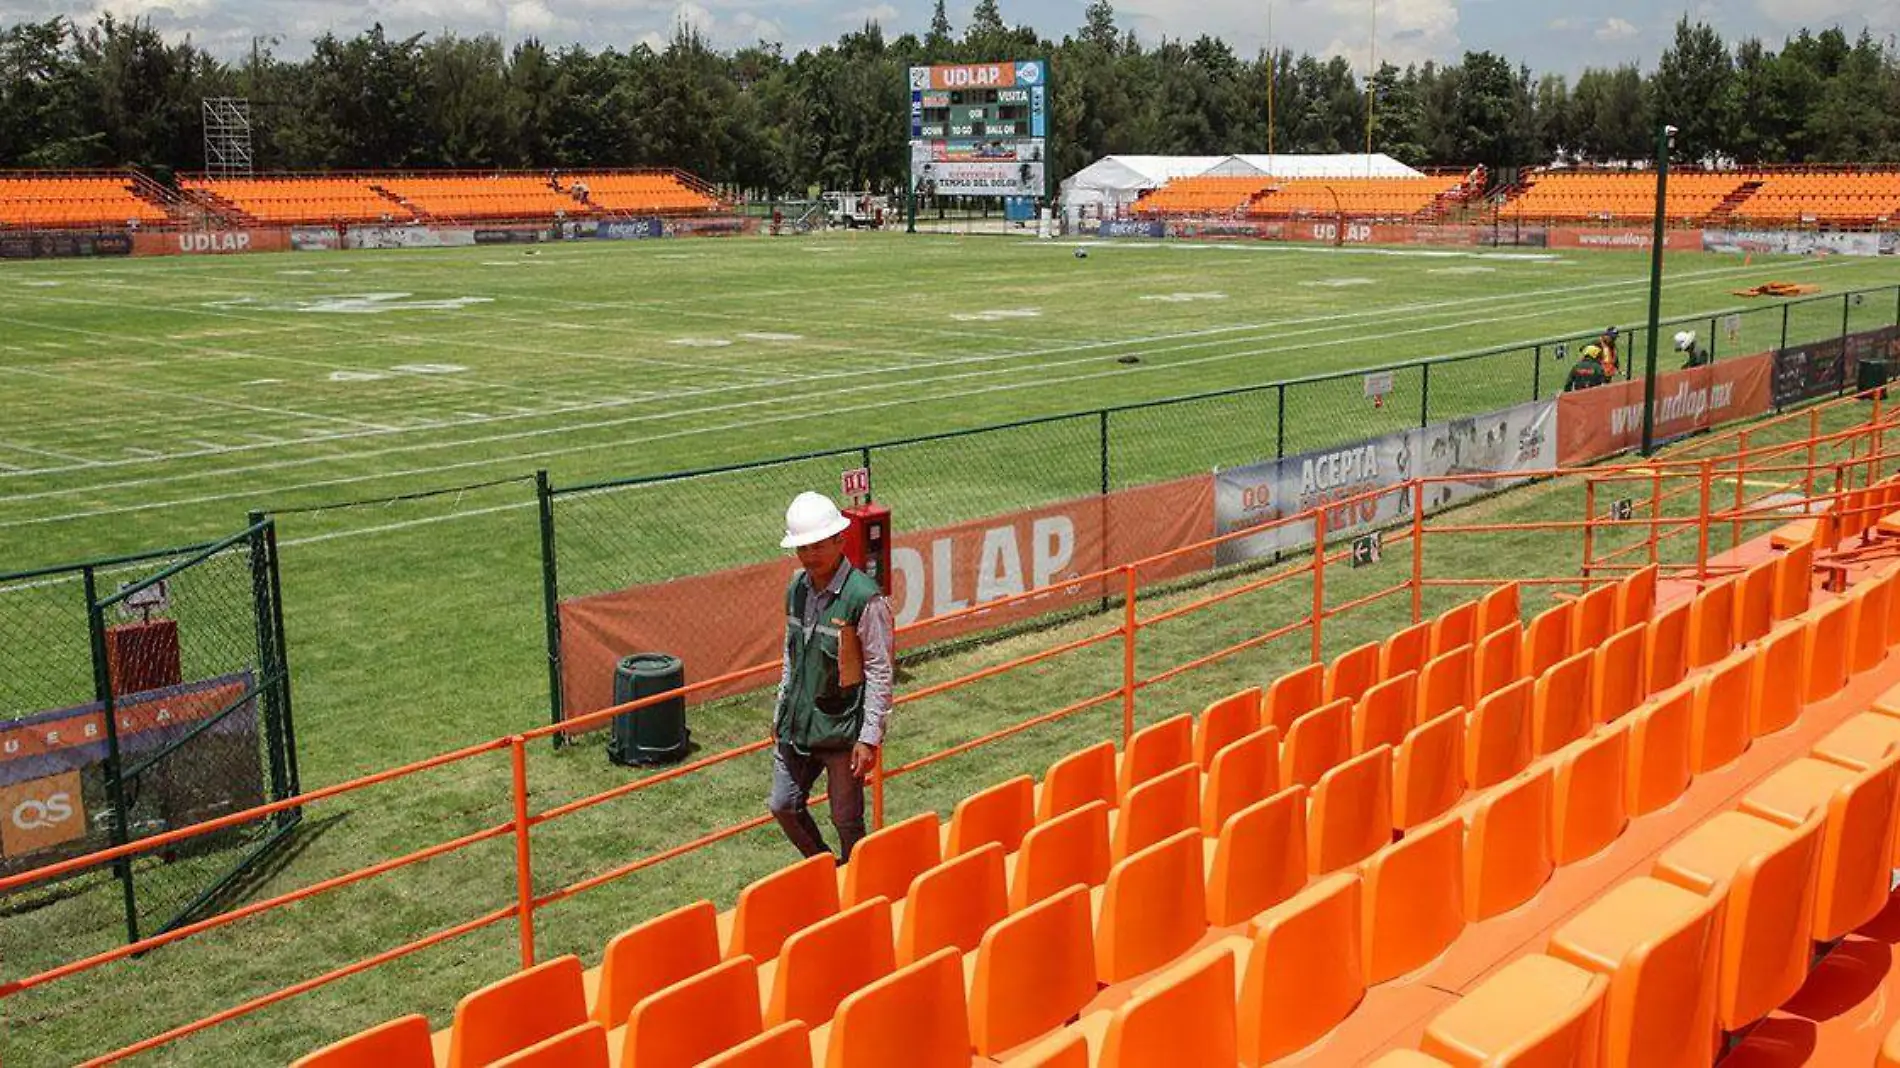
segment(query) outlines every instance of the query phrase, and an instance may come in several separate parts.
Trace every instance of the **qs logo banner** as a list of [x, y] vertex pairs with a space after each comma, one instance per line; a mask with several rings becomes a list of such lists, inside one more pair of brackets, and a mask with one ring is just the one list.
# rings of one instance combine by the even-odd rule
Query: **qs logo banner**
[[85, 833], [86, 824], [80, 774], [73, 771], [0, 788], [0, 849], [8, 856], [18, 856], [77, 839]]

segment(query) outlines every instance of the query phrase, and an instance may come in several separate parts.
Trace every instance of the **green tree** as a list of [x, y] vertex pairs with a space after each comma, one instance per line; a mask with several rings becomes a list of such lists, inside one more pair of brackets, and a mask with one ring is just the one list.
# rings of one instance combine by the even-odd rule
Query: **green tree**
[[1715, 29], [1706, 23], [1691, 24], [1685, 15], [1676, 25], [1674, 43], [1662, 53], [1652, 84], [1652, 114], [1678, 127], [1674, 153], [1680, 158], [1693, 163], [1712, 161], [1731, 145], [1734, 70], [1731, 55]]

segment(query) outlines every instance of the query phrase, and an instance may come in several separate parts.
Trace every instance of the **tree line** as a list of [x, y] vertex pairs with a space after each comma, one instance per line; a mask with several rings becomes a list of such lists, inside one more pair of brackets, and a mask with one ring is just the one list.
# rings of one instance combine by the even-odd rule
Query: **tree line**
[[1710, 25], [1682, 20], [1654, 68], [1587, 69], [1572, 83], [1484, 50], [1454, 62], [1382, 67], [1367, 82], [1347, 61], [1278, 49], [1246, 58], [1214, 36], [1144, 42], [1118, 24], [1109, 0], [1090, 4], [1083, 24], [1056, 41], [1005, 21], [996, 0], [982, 0], [959, 34], [938, 0], [928, 32], [889, 39], [875, 22], [794, 56], [767, 42], [722, 53], [685, 25], [663, 46], [600, 50], [525, 41], [508, 50], [493, 35], [392, 37], [379, 25], [348, 39], [325, 33], [304, 60], [283, 59], [261, 41], [249, 56], [224, 61], [187, 42], [167, 42], [150, 22], [102, 16], [87, 26], [62, 17], [0, 30], [0, 168], [144, 167], [159, 174], [203, 168], [202, 98], [231, 95], [252, 101], [258, 170], [677, 166], [729, 187], [763, 193], [902, 185], [907, 167], [909, 65], [1045, 57], [1051, 65], [1050, 157], [1058, 179], [1107, 154], [1217, 154], [1267, 151], [1269, 82], [1272, 88], [1272, 148], [1283, 153], [1363, 150], [1371, 90], [1372, 147], [1418, 167], [1485, 164], [1495, 170], [1560, 161], [1606, 164], [1649, 161], [1659, 120], [1680, 126], [1673, 157], [1680, 163], [1850, 163], [1900, 159], [1900, 48], [1867, 34], [1801, 31], [1775, 49], [1755, 38], [1730, 47]]

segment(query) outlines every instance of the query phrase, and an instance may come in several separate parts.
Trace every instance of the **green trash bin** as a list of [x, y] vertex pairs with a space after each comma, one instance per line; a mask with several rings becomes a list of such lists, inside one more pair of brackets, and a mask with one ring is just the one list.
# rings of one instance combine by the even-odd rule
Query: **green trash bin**
[[1857, 392], [1866, 395], [1871, 391], [1878, 390], [1878, 396], [1884, 398], [1886, 394], [1885, 387], [1892, 378], [1890, 361], [1879, 358], [1862, 357], [1857, 362]]
[[[676, 763], [687, 754], [690, 740], [684, 696], [677, 694], [636, 711], [614, 717], [608, 747], [608, 759], [615, 764], [634, 766]], [[617, 705], [684, 687], [683, 665], [678, 657], [663, 653], [639, 653], [620, 659], [615, 671], [613, 699]]]

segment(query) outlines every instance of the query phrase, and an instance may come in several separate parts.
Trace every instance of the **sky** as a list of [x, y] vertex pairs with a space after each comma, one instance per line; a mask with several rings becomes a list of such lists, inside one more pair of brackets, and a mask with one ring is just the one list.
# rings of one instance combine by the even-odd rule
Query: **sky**
[[[328, 30], [347, 37], [379, 21], [394, 34], [421, 32], [493, 33], [509, 44], [532, 36], [552, 45], [579, 43], [595, 48], [662, 42], [681, 21], [696, 25], [722, 48], [764, 41], [781, 42], [788, 53], [821, 44], [873, 18], [891, 35], [925, 30], [934, 0], [323, 0], [0, 0], [0, 25], [64, 15], [86, 20], [101, 11], [148, 18], [170, 38], [189, 37], [227, 59], [248, 53], [254, 36], [279, 36], [278, 54], [291, 58], [308, 54], [310, 40]], [[1458, 58], [1465, 50], [1493, 50], [1540, 71], [1574, 75], [1583, 68], [1637, 61], [1647, 68], [1672, 38], [1674, 22], [1683, 15], [1710, 22], [1730, 42], [1759, 35], [1773, 47], [1796, 29], [1840, 25], [1851, 37], [1865, 27], [1882, 37], [1900, 33], [1900, 4], [1890, 0], [1680, 0], [1676, 7], [1625, 0], [1271, 0], [1271, 40], [1296, 51], [1344, 55], [1362, 70], [1370, 53], [1397, 64]], [[1250, 56], [1269, 43], [1268, 0], [1116, 0], [1118, 23], [1147, 41], [1213, 33]], [[1030, 24], [1046, 37], [1058, 39], [1081, 25], [1087, 0], [999, 0], [1006, 22]], [[947, 10], [960, 31], [975, 0], [951, 0]]]

